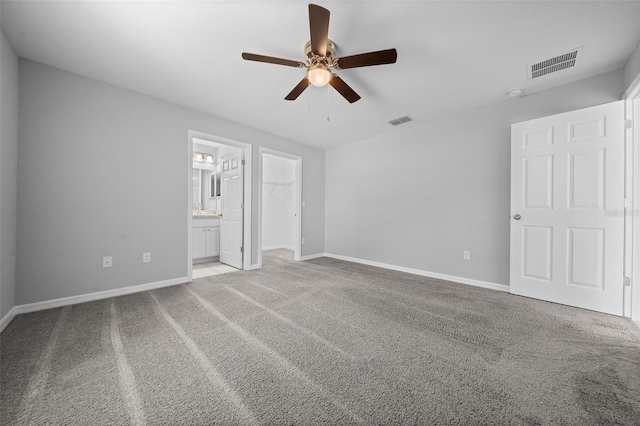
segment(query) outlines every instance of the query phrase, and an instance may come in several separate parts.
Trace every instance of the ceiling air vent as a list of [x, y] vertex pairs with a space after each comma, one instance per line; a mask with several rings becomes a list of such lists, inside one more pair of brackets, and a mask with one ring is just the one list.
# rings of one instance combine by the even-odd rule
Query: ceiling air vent
[[527, 65], [528, 73], [528, 79], [534, 79], [542, 76], [578, 65], [579, 61], [581, 57], [582, 47], [580, 47], [569, 52], [532, 64]]
[[389, 120], [388, 119], [388, 123], [394, 126], [395, 126], [412, 121], [413, 121], [413, 118], [407, 115], [399, 117]]

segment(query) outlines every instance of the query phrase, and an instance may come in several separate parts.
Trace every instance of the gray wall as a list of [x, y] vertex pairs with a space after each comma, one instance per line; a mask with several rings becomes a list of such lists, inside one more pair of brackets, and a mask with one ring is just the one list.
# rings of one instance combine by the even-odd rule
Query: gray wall
[[[501, 284], [509, 283], [510, 124], [517, 122], [618, 100], [623, 92], [623, 76], [621, 70], [567, 85], [445, 118], [422, 123], [410, 123], [391, 133], [330, 150], [326, 154], [326, 252], [330, 253], [427, 271]], [[471, 250], [471, 261], [462, 261], [462, 250]]]
[[[304, 157], [304, 196], [308, 206], [303, 213], [303, 232], [308, 240], [302, 255], [324, 252], [324, 152], [320, 150], [146, 96], [30, 61], [20, 59], [20, 135], [18, 169], [18, 220], [17, 305], [183, 277], [187, 275], [187, 137], [189, 129], [253, 144], [253, 187], [257, 186], [259, 145]], [[254, 208], [252, 241], [254, 260], [257, 253], [257, 190], [252, 201]], [[102, 258], [106, 255], [113, 255], [113, 269], [102, 269]], [[142, 252], [152, 253], [152, 263], [142, 264]]]
[[16, 272], [16, 234], [17, 212], [17, 163], [18, 141], [18, 108], [19, 60], [4, 33], [0, 29], [0, 320], [15, 306]]

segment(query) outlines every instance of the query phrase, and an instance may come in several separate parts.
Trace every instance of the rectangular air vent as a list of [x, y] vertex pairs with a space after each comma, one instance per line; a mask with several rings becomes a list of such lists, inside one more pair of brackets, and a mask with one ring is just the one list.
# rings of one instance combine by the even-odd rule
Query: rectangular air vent
[[559, 55], [555, 57], [527, 65], [528, 75], [528, 79], [534, 79], [555, 72], [565, 69], [574, 67], [578, 64], [581, 57], [582, 47], [580, 47], [569, 52]]
[[388, 119], [388, 123], [394, 126], [395, 126], [408, 122], [413, 121], [413, 118], [407, 115], [399, 117], [389, 120]]

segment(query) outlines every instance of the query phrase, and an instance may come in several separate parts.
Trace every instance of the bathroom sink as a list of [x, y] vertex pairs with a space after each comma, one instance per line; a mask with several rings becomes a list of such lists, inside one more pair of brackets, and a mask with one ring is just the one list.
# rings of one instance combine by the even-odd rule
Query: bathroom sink
[[220, 215], [216, 213], [210, 212], [202, 212], [200, 213], [194, 213], [193, 216], [195, 218], [216, 218], [220, 217]]

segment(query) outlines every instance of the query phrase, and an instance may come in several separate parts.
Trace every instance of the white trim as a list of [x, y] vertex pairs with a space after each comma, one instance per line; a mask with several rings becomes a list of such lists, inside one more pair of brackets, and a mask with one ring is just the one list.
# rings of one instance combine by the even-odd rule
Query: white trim
[[628, 251], [625, 268], [625, 275], [631, 277], [631, 285], [629, 289], [625, 288], [625, 315], [636, 321], [640, 321], [640, 215], [637, 214], [640, 209], [640, 74], [638, 74], [623, 96], [626, 101], [625, 106], [625, 119], [632, 119], [632, 128], [626, 131], [627, 143], [627, 152], [632, 158], [627, 160], [627, 181], [632, 188], [627, 188], [626, 195], [632, 198], [631, 212], [633, 212], [625, 238], [631, 238], [631, 242], [624, 245]]
[[18, 306], [14, 306], [0, 321], [0, 334], [5, 328], [13, 319], [19, 312], [18, 311]]
[[633, 137], [632, 148], [634, 158], [632, 163], [633, 165], [631, 173], [633, 174], [632, 185], [632, 210], [635, 214], [632, 221], [632, 253], [631, 278], [632, 282], [631, 293], [631, 318], [636, 321], [640, 321], [640, 213], [640, 115], [640, 81], [638, 81], [636, 96], [633, 101], [634, 117]]
[[244, 144], [245, 147], [242, 151], [245, 162], [244, 173], [244, 202], [245, 206], [244, 213], [244, 246], [243, 269], [247, 270], [251, 270], [252, 252], [252, 187], [252, 172], [253, 146], [249, 144]]
[[70, 305], [105, 299], [166, 287], [186, 283], [192, 281], [187, 276], [173, 279], [132, 286], [117, 289], [102, 291], [74, 296], [27, 304], [14, 307], [16, 314], [22, 314]]
[[243, 236], [244, 255], [243, 256], [243, 269], [248, 270], [252, 269], [251, 259], [252, 247], [251, 243], [252, 239], [252, 230], [251, 226], [252, 218], [252, 160], [253, 146], [251, 144], [192, 130], [188, 130], [188, 135], [188, 176], [187, 180], [188, 192], [188, 205], [187, 203], [188, 215], [188, 275], [191, 280], [192, 276], [192, 207], [193, 203], [192, 186], [192, 162], [193, 140], [194, 138], [230, 146], [241, 149], [242, 158], [245, 162], [243, 179], [244, 193]]
[[187, 156], [187, 192], [188, 196], [187, 211], [187, 233], [188, 239], [187, 250], [188, 248], [187, 257], [187, 276], [191, 281], [193, 274], [193, 255], [192, 251], [193, 237], [193, 135], [191, 130], [188, 131]]
[[[302, 163], [303, 157], [296, 155], [263, 147], [259, 147], [258, 188], [257, 187], [258, 194], [258, 247], [262, 247], [262, 211], [263, 163], [264, 155], [267, 154], [286, 159], [293, 160], [296, 165], [296, 211], [296, 235], [294, 236], [295, 246], [290, 249], [294, 251], [294, 260], [298, 261], [302, 260], [302, 206]], [[268, 250], [270, 248], [263, 248], [258, 251], [258, 258], [257, 269], [262, 268], [262, 250]]]
[[266, 251], [278, 249], [284, 249], [288, 250], [295, 251], [295, 247], [291, 246], [281, 245], [278, 245], [274, 246], [262, 247], [261, 251]]
[[318, 253], [316, 254], [309, 255], [303, 256], [301, 256], [300, 260], [303, 261], [310, 260], [323, 257], [327, 257], [329, 256], [325, 253]]
[[250, 267], [251, 271], [252, 270], [260, 269], [260, 265], [256, 264], [252, 264]]
[[[623, 276], [633, 278], [633, 268], [634, 238], [633, 234], [634, 224], [634, 218], [631, 214], [634, 208], [634, 150], [634, 127], [624, 130], [624, 197], [631, 199], [632, 203], [628, 207], [625, 200], [624, 230], [623, 253]], [[628, 286], [623, 286], [623, 316], [628, 318], [632, 317], [633, 296], [632, 287]], [[624, 101], [625, 106], [624, 117], [625, 120], [632, 120], [634, 115], [633, 99]]]
[[505, 292], [509, 292], [509, 286], [507, 285], [488, 282], [472, 279], [427, 271], [388, 264], [345, 256], [328, 253], [325, 253], [324, 256], [337, 259], [393, 270], [412, 274], [422, 276], [439, 279], [464, 284]]

